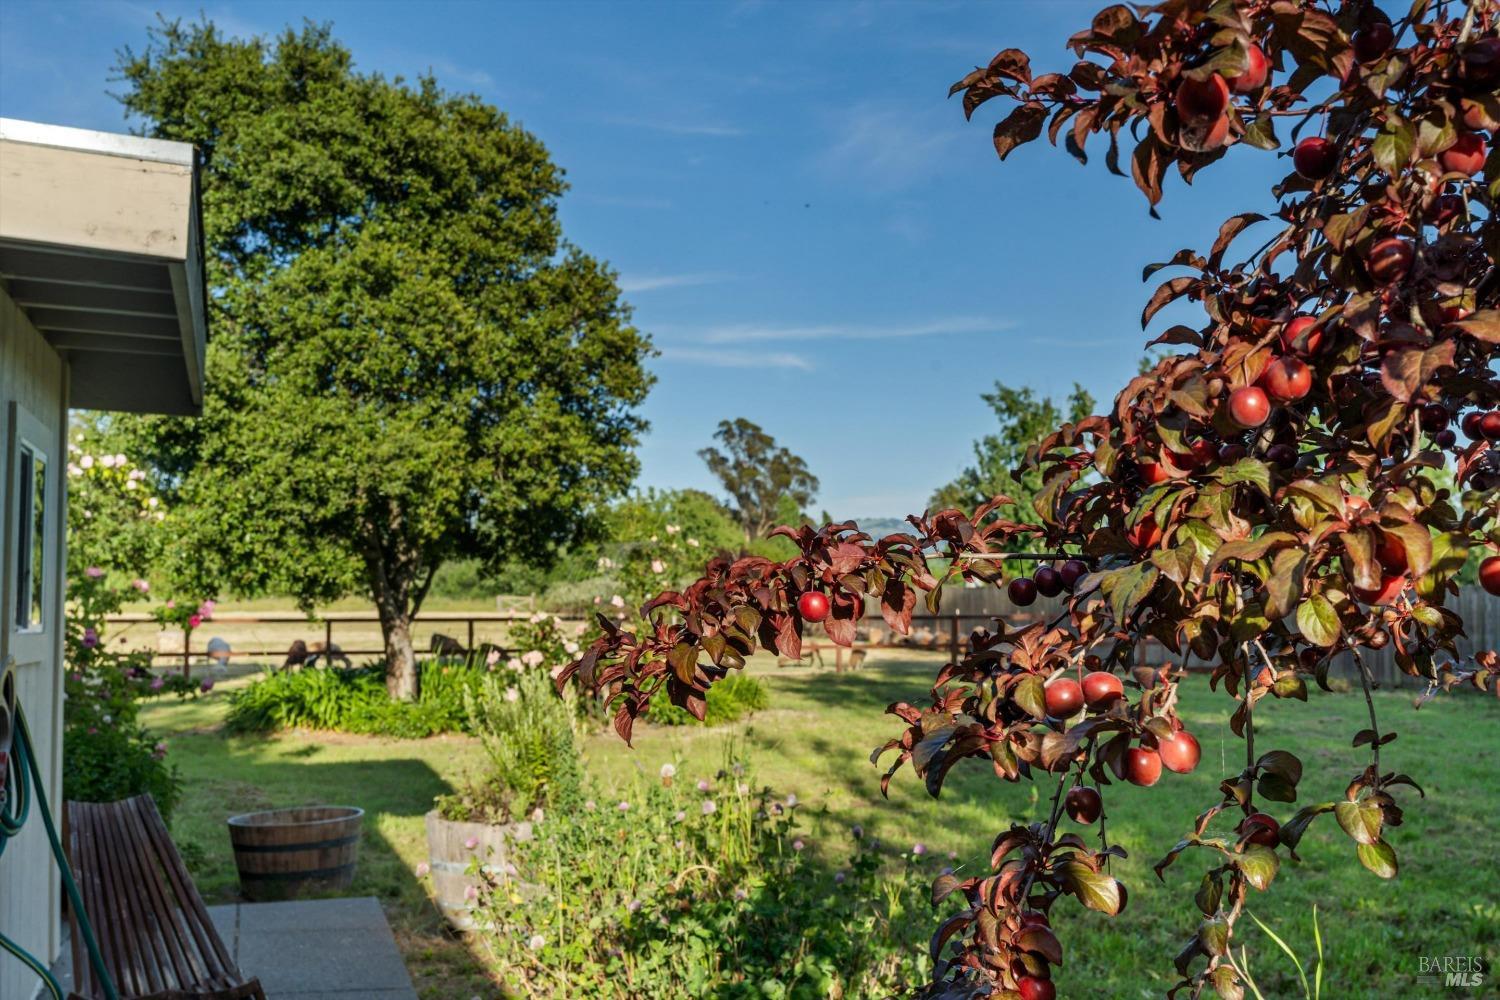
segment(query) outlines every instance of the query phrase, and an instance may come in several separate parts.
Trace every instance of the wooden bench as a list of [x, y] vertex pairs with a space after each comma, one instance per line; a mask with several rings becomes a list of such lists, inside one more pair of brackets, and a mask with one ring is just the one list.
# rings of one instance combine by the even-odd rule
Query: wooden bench
[[[123, 1000], [266, 1000], [258, 980], [244, 978], [219, 935], [150, 795], [143, 795], [111, 803], [66, 802], [68, 856], [106, 968]], [[70, 1000], [102, 1000], [105, 994], [90, 963], [75, 914], [70, 912], [74, 987]]]

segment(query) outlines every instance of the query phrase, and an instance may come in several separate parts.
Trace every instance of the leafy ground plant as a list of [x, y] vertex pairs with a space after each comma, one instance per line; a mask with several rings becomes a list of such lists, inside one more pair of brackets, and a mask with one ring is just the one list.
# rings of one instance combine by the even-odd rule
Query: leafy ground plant
[[729, 752], [720, 771], [697, 779], [666, 763], [657, 781], [639, 779], [619, 798], [586, 801], [582, 810], [550, 815], [538, 825], [536, 840], [518, 844], [512, 862], [486, 873], [477, 911], [486, 948], [512, 989], [525, 996], [607, 998], [700, 996], [762, 998], [882, 997], [928, 972], [912, 917], [928, 909], [927, 884], [939, 867], [921, 844], [894, 856], [856, 830], [844, 864], [836, 869], [813, 857], [796, 821], [798, 801], [755, 786], [753, 774]]

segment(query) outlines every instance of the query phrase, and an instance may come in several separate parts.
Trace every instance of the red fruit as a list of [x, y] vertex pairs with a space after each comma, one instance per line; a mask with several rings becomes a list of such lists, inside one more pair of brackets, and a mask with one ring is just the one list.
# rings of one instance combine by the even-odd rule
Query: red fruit
[[1087, 565], [1079, 560], [1070, 559], [1062, 563], [1058, 570], [1065, 588], [1071, 592], [1078, 582], [1088, 571]]
[[1225, 464], [1232, 464], [1246, 457], [1247, 452], [1242, 444], [1235, 442], [1229, 442], [1220, 447], [1218, 454], [1219, 461]]
[[1249, 429], [1260, 426], [1268, 419], [1270, 411], [1270, 403], [1264, 390], [1256, 386], [1246, 386], [1235, 390], [1230, 394], [1228, 402], [1228, 411], [1231, 421], [1241, 428]]
[[1137, 747], [1126, 750], [1123, 768], [1125, 779], [1138, 786], [1147, 787], [1155, 784], [1160, 779], [1162, 768], [1162, 760], [1157, 751], [1142, 747]]
[[1007, 590], [1010, 601], [1017, 606], [1022, 607], [1029, 606], [1035, 602], [1038, 591], [1036, 583], [1031, 578], [1022, 577], [1011, 580]]
[[1178, 730], [1169, 738], [1157, 740], [1157, 750], [1163, 766], [1176, 773], [1188, 773], [1195, 769], [1201, 757], [1201, 749], [1197, 739], [1185, 730]]
[[1421, 427], [1430, 432], [1437, 432], [1448, 426], [1451, 421], [1451, 414], [1446, 407], [1438, 403], [1430, 403], [1422, 406], [1419, 412], [1419, 419]]
[[1078, 682], [1066, 677], [1060, 677], [1045, 686], [1045, 701], [1047, 714], [1055, 718], [1068, 718], [1075, 714], [1084, 704], [1084, 693]]
[[1099, 710], [1106, 708], [1114, 701], [1123, 697], [1124, 691], [1121, 679], [1116, 675], [1103, 671], [1094, 671], [1085, 675], [1082, 684], [1083, 694], [1087, 705], [1090, 709]]
[[1366, 589], [1357, 587], [1353, 588], [1354, 596], [1363, 603], [1375, 606], [1385, 606], [1393, 603], [1405, 588], [1407, 582], [1403, 573], [1384, 576], [1379, 587], [1371, 589]]
[[1476, 441], [1482, 439], [1481, 422], [1485, 413], [1475, 410], [1465, 415], [1461, 422], [1461, 428], [1466, 436], [1472, 441]]
[[1222, 117], [1229, 102], [1229, 86], [1219, 74], [1212, 74], [1200, 81], [1185, 77], [1178, 86], [1175, 96], [1175, 106], [1182, 121], [1191, 125], [1207, 125]]
[[815, 591], [809, 591], [802, 594], [798, 600], [798, 607], [799, 613], [804, 620], [812, 622], [821, 622], [828, 617], [830, 610], [830, 604], [828, 598], [823, 593]]
[[1087, 786], [1076, 786], [1068, 791], [1065, 798], [1065, 808], [1070, 818], [1079, 823], [1091, 824], [1097, 821], [1102, 809], [1102, 799], [1097, 789]]
[[1438, 155], [1439, 162], [1445, 171], [1471, 175], [1479, 173], [1483, 168], [1487, 153], [1486, 145], [1482, 136], [1477, 133], [1468, 132], [1459, 134], [1454, 144]]
[[1247, 837], [1248, 843], [1273, 848], [1279, 844], [1279, 822], [1268, 814], [1257, 812], [1249, 815], [1237, 826], [1237, 832]]
[[1295, 465], [1299, 457], [1297, 449], [1291, 445], [1277, 442], [1266, 449], [1265, 458], [1272, 464], [1278, 467], [1289, 468]]
[[1328, 177], [1336, 167], [1338, 158], [1337, 148], [1331, 141], [1323, 137], [1308, 137], [1298, 142], [1293, 152], [1293, 164], [1297, 173], [1307, 179], [1316, 181]]
[[1433, 435], [1433, 442], [1440, 448], [1447, 449], [1455, 446], [1457, 439], [1455, 432], [1450, 428], [1446, 428], [1438, 431]]
[[1381, 284], [1392, 284], [1403, 279], [1409, 271], [1414, 257], [1414, 252], [1410, 243], [1400, 238], [1390, 237], [1379, 241], [1371, 247], [1366, 263], [1367, 269], [1372, 279]]
[[1282, 331], [1281, 340], [1285, 351], [1311, 355], [1317, 353], [1323, 344], [1324, 332], [1318, 325], [1317, 317], [1310, 316], [1297, 316], [1288, 322]]
[[1191, 442], [1191, 461], [1196, 466], [1205, 466], [1213, 463], [1218, 457], [1218, 448], [1211, 442], [1204, 437]]
[[1236, 93], [1243, 94], [1254, 92], [1263, 86], [1269, 74], [1269, 61], [1260, 47], [1252, 44], [1247, 49], [1248, 60], [1245, 73], [1227, 79], [1228, 86]]
[[1139, 467], [1142, 478], [1147, 485], [1154, 485], [1168, 481], [1174, 478], [1166, 463], [1144, 462]]
[[1051, 567], [1043, 566], [1036, 571], [1033, 578], [1038, 592], [1041, 596], [1052, 597], [1058, 596], [1063, 591], [1063, 580], [1059, 572]]
[[1182, 148], [1195, 152], [1210, 152], [1223, 146], [1228, 138], [1229, 130], [1229, 119], [1227, 115], [1222, 115], [1205, 123], [1193, 121], [1184, 121], [1178, 133], [1178, 143]]
[[1361, 63], [1371, 63], [1383, 57], [1389, 49], [1394, 39], [1394, 34], [1391, 24], [1378, 20], [1355, 32], [1352, 41], [1355, 58]]
[[1017, 991], [1022, 1000], [1056, 1000], [1056, 987], [1051, 981], [1032, 976], [1024, 976], [1017, 980]]
[[1494, 442], [1500, 441], [1500, 411], [1488, 411], [1481, 417], [1478, 425], [1481, 434], [1487, 441]]
[[1301, 399], [1309, 393], [1312, 387], [1312, 372], [1308, 365], [1295, 357], [1284, 356], [1273, 359], [1267, 366], [1257, 383], [1277, 403], [1286, 403]]
[[1387, 575], [1404, 573], [1408, 567], [1408, 559], [1404, 544], [1393, 534], [1379, 532], [1374, 552], [1375, 558]]
[[1126, 536], [1128, 541], [1137, 549], [1153, 548], [1162, 538], [1163, 532], [1152, 515], [1147, 515], [1133, 527], [1127, 529]]
[[1500, 596], [1500, 556], [1490, 556], [1481, 562], [1479, 568], [1479, 581], [1483, 589], [1492, 595]]

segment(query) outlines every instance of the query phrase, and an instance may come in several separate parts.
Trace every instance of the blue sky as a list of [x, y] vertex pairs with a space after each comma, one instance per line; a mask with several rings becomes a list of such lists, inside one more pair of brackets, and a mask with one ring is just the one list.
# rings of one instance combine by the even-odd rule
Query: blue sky
[[[697, 456], [720, 419], [748, 416], [806, 458], [823, 483], [817, 505], [840, 517], [888, 517], [914, 512], [970, 459], [971, 441], [994, 423], [978, 395], [998, 380], [1061, 397], [1076, 379], [1105, 402], [1134, 371], [1142, 352], [1140, 268], [1185, 246], [1207, 247], [1223, 217], [1267, 204], [1266, 189], [1286, 168], [1274, 157], [1244, 149], [1188, 187], [1173, 179], [1157, 222], [1129, 181], [1106, 173], [1099, 153], [1086, 168], [1041, 141], [999, 163], [988, 138], [1001, 101], [965, 121], [947, 86], [1005, 46], [1026, 48], [1038, 70], [1072, 65], [1063, 43], [1103, 1], [1009, 0], [985, 3], [217, 3], [0, 3], [0, 115], [116, 131], [127, 127], [108, 80], [117, 47], [143, 45], [156, 12], [192, 20], [201, 11], [231, 34], [266, 34], [305, 18], [330, 21], [362, 70], [409, 77], [430, 69], [448, 89], [477, 92], [543, 139], [572, 182], [562, 208], [568, 238], [618, 268], [638, 325], [656, 339], [658, 383], [644, 412], [654, 425], [641, 450], [641, 485], [714, 487]], [[1152, 327], [1183, 316], [1168, 311]]]

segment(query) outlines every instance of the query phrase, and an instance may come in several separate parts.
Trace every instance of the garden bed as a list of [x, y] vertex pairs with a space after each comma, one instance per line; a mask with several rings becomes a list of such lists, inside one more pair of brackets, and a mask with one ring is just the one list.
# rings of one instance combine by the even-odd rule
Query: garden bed
[[[352, 735], [330, 742], [308, 732], [233, 739], [211, 729], [222, 720], [226, 699], [219, 689], [199, 701], [152, 703], [143, 710], [143, 721], [166, 738], [186, 782], [173, 828], [206, 895], [222, 901], [235, 893], [235, 868], [222, 821], [235, 812], [324, 801], [360, 804], [368, 815], [353, 892], [380, 896], [423, 996], [434, 998], [492, 993], [482, 950], [449, 940], [415, 867], [428, 857], [423, 817], [437, 794], [453, 790], [482, 766], [479, 741], [453, 735], [409, 742]], [[771, 688], [772, 709], [722, 729], [641, 726], [634, 752], [621, 750], [613, 734], [602, 733], [586, 742], [587, 770], [607, 788], [655, 775], [663, 762], [686, 759], [716, 765], [726, 739], [737, 739], [753, 759], [760, 783], [798, 795], [808, 851], [818, 861], [844, 856], [855, 823], [894, 855], [919, 842], [942, 864], [951, 850], [960, 869], [987, 862], [989, 830], [1040, 818], [1047, 805], [1028, 785], [1001, 785], [980, 765], [958, 767], [937, 803], [908, 774], [897, 778], [885, 803], [866, 753], [900, 728], [879, 709], [925, 691], [938, 657], [880, 652], [856, 675], [797, 668], [776, 671], [769, 660], [754, 660], [749, 670]], [[1308, 863], [1283, 873], [1274, 892], [1252, 900], [1255, 913], [1302, 954], [1311, 950], [1311, 906], [1317, 902], [1327, 958], [1325, 995], [1352, 999], [1412, 995], [1420, 954], [1491, 953], [1500, 941], [1500, 876], [1489, 855], [1485, 824], [1500, 804], [1487, 762], [1451, 753], [1453, 745], [1485, 746], [1500, 719], [1500, 705], [1469, 698], [1461, 705], [1442, 699], [1421, 709], [1427, 721], [1384, 749], [1391, 768], [1425, 774], [1434, 759], [1446, 762], [1440, 778], [1427, 784], [1428, 800], [1391, 834], [1404, 862], [1400, 880], [1379, 883], [1358, 866], [1339, 830], [1314, 828], [1298, 850]], [[1165, 887], [1149, 871], [1157, 850], [1185, 831], [1238, 743], [1205, 742], [1205, 764], [1191, 776], [1167, 775], [1150, 793], [1127, 789], [1110, 800], [1109, 830], [1131, 853], [1118, 872], [1132, 884], [1129, 925], [1070, 907], [1058, 909], [1056, 922], [1092, 946], [1067, 955], [1066, 981], [1091, 983], [1098, 996], [1161, 995], [1174, 978], [1162, 961], [1193, 928], [1180, 896], [1190, 874], [1169, 870]], [[1257, 717], [1258, 738], [1310, 759], [1358, 766], [1345, 737], [1365, 715], [1362, 696], [1318, 695], [1311, 703], [1283, 702]], [[1269, 996], [1291, 995], [1298, 988], [1276, 946], [1248, 929], [1260, 984]], [[1183, 690], [1183, 717], [1202, 731], [1215, 731], [1231, 709], [1225, 698], [1197, 687]], [[1313, 802], [1341, 794], [1331, 778], [1309, 774], [1301, 797]], [[1378, 694], [1381, 711], [1401, 719], [1411, 701], [1397, 694]], [[923, 929], [936, 923], [926, 910], [914, 917]]]

